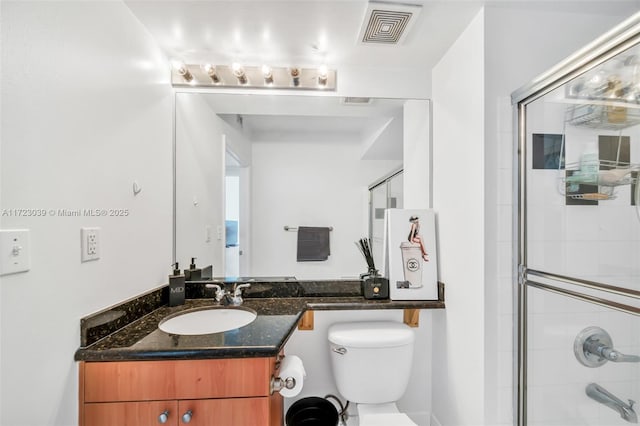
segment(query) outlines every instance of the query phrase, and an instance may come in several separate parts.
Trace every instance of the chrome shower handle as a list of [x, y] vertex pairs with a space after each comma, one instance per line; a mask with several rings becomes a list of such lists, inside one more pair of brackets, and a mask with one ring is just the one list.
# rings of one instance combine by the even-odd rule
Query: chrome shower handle
[[613, 362], [640, 362], [640, 356], [632, 355], [627, 355], [620, 352], [604, 344], [597, 340], [587, 340], [584, 344], [585, 351], [587, 351], [595, 355], [599, 355], [601, 357]]
[[576, 357], [581, 364], [591, 368], [598, 367], [604, 364], [608, 361], [617, 362], [640, 362], [640, 356], [632, 355], [626, 355], [614, 349], [612, 340], [610, 336], [606, 331], [599, 327], [592, 326], [584, 329], [577, 336], [574, 342], [574, 352]]

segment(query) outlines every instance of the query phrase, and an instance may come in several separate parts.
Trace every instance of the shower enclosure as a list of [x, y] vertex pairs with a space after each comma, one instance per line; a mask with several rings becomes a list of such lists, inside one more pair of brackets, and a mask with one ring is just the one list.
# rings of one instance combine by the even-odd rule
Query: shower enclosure
[[369, 186], [369, 236], [371, 243], [371, 248], [375, 265], [381, 271], [383, 271], [383, 251], [384, 229], [384, 213], [387, 208], [403, 208], [403, 169], [394, 171], [378, 180]]
[[640, 132], [640, 17], [639, 13], [512, 95], [518, 131], [516, 230], [515, 283], [517, 303], [516, 419], [519, 426], [531, 425], [624, 425], [637, 422], [640, 411], [633, 403], [640, 400]]

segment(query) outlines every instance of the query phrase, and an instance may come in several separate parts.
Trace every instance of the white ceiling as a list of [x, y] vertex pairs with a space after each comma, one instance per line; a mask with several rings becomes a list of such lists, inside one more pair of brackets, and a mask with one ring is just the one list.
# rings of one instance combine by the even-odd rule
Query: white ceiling
[[353, 142], [360, 141], [375, 129], [382, 125], [377, 118], [334, 116], [303, 116], [291, 115], [287, 116], [277, 115], [248, 115], [243, 117], [244, 128], [251, 134], [252, 141], [271, 141], [298, 142], [302, 141], [297, 135], [308, 138], [310, 134], [327, 141]]
[[133, 13], [148, 30], [169, 57], [182, 59], [187, 63], [207, 63], [228, 64], [236, 60], [250, 66], [268, 63], [272, 66], [314, 66], [325, 63], [333, 69], [348, 66], [417, 68], [430, 70], [439, 60], [482, 6], [486, 4], [529, 9], [543, 9], [567, 12], [602, 14], [624, 14], [638, 6], [638, 0], [388, 0], [385, 3], [414, 4], [422, 5], [422, 10], [402, 45], [393, 46], [358, 43], [357, 39], [368, 4], [368, 0], [223, 0], [123, 0]]
[[182, 59], [187, 63], [209, 63], [226, 64], [237, 61], [250, 65], [270, 64], [274, 66], [315, 66], [324, 63], [333, 68], [351, 65], [431, 68], [466, 26], [482, 4], [478, 1], [444, 1], [422, 0], [410, 2], [424, 5], [423, 9], [402, 45], [396, 46], [358, 44], [357, 40], [368, 3], [366, 0], [319, 0], [271, 1], [267, 0], [203, 1], [124, 0], [132, 12], [147, 28], [168, 56]]
[[325, 143], [334, 143], [338, 146], [344, 143], [360, 143], [363, 148], [362, 158], [374, 160], [402, 160], [402, 116], [404, 99], [373, 99], [367, 104], [352, 105], [344, 103], [344, 99], [338, 97], [288, 96], [249, 96], [215, 93], [217, 94], [201, 94], [212, 110], [234, 127], [241, 128], [247, 137], [253, 142], [291, 142], [295, 143], [315, 141]]

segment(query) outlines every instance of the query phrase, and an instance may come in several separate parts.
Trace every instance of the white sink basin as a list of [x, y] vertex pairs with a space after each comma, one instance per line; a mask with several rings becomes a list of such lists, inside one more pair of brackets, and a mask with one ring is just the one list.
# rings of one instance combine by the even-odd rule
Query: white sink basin
[[245, 326], [254, 321], [257, 316], [256, 312], [245, 308], [240, 308], [214, 307], [180, 313], [165, 319], [159, 325], [160, 330], [171, 334], [182, 335], [197, 335], [217, 333], [235, 329]]

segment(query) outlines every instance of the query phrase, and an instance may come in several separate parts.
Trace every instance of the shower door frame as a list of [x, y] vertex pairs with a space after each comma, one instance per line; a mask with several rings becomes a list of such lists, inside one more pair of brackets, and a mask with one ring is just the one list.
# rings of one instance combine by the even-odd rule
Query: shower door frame
[[[527, 195], [526, 167], [527, 163], [526, 124], [526, 111], [529, 104], [580, 75], [605, 62], [620, 53], [640, 43], [640, 13], [637, 13], [626, 20], [515, 92], [511, 96], [513, 108], [513, 122], [517, 123], [514, 134], [514, 182], [513, 225], [514, 229], [513, 266], [514, 310], [517, 322], [514, 326], [514, 349], [515, 353], [514, 378], [514, 417], [513, 422], [515, 426], [527, 426], [527, 287], [549, 291], [635, 315], [640, 315], [640, 308], [623, 304], [565, 289], [547, 282], [554, 281], [629, 297], [640, 299], [640, 292], [633, 290], [556, 274], [546, 271], [528, 270], [527, 265], [527, 211], [526, 207]], [[535, 281], [531, 278], [543, 278], [544, 283]]]

